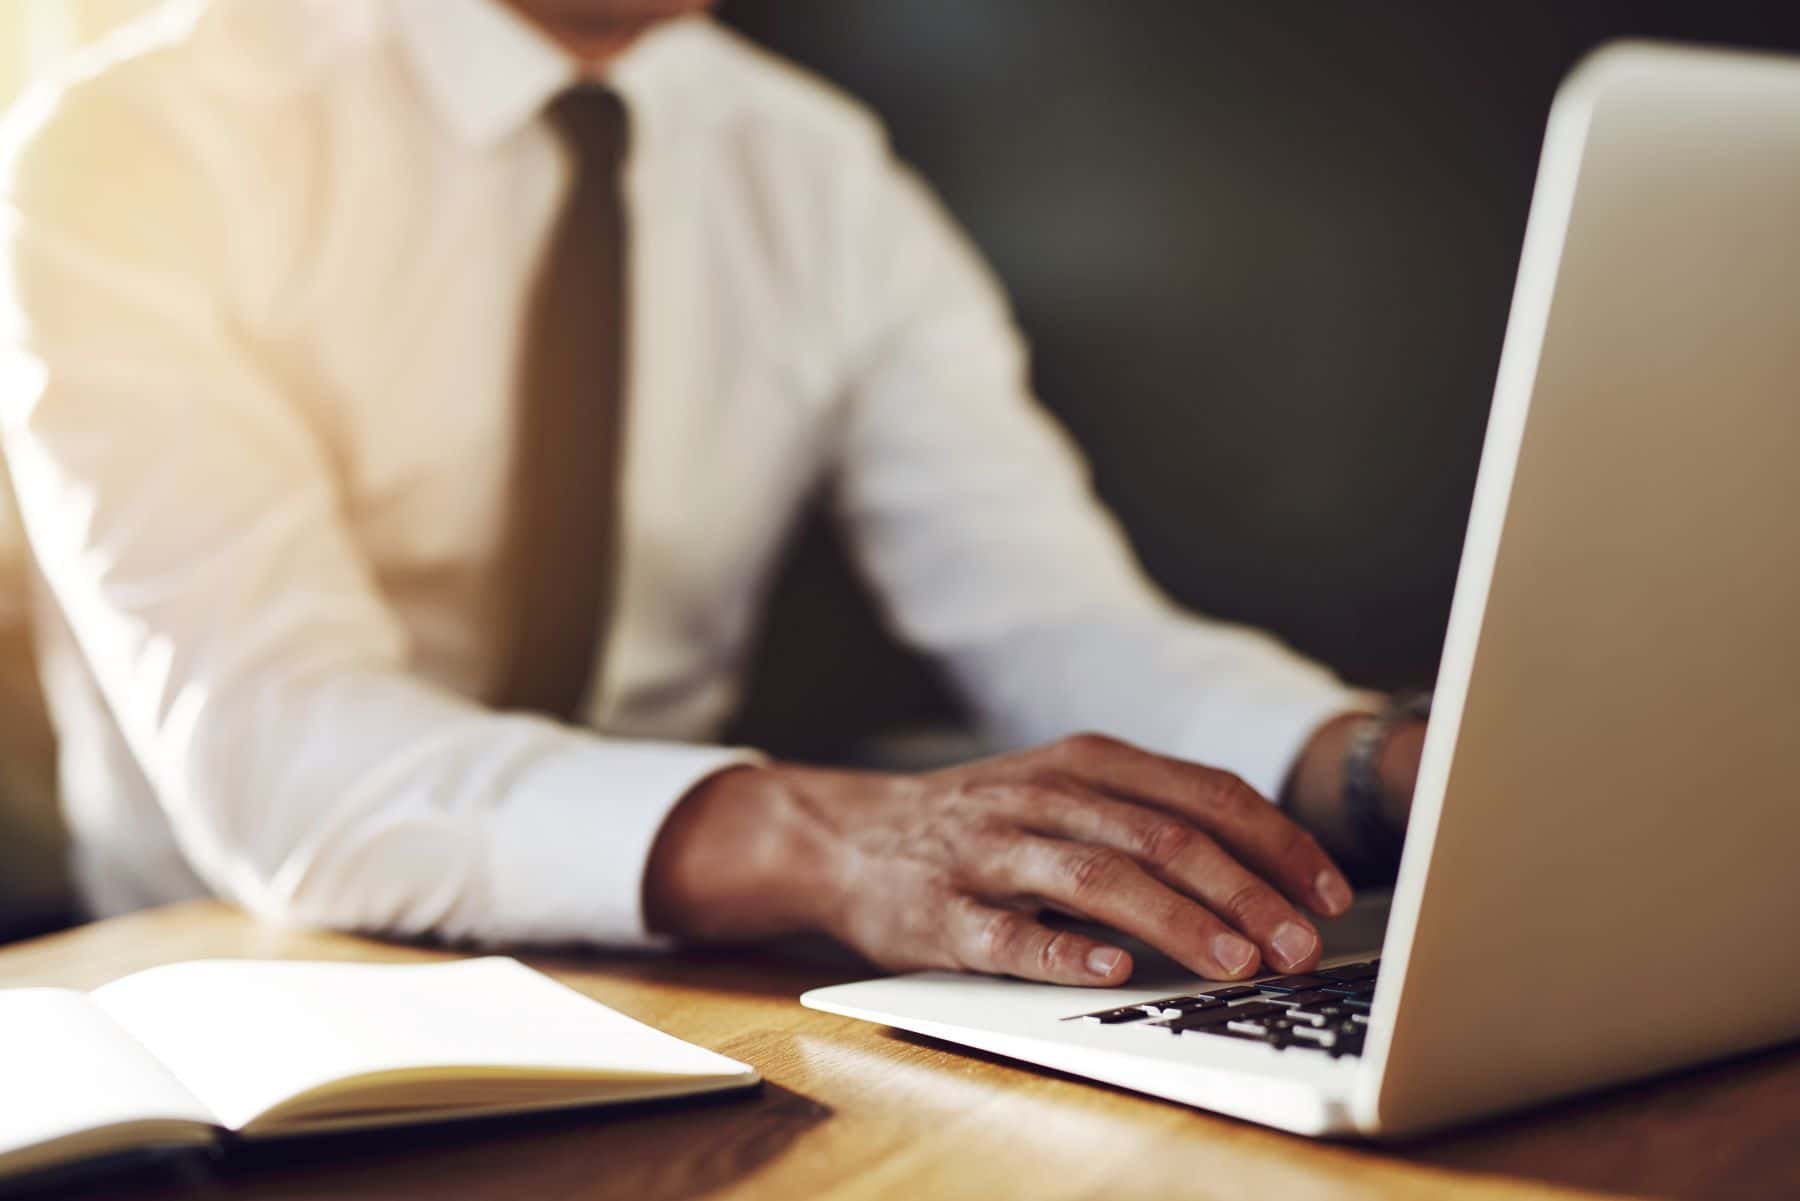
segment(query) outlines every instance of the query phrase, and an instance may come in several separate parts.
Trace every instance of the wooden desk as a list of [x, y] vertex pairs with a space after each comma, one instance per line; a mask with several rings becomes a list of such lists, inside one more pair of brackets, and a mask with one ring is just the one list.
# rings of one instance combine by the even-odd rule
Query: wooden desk
[[[855, 966], [793, 951], [785, 955], [529, 955], [533, 964], [626, 1013], [757, 1066], [769, 1081], [758, 1094], [704, 1102], [241, 1148], [224, 1162], [199, 1161], [101, 1182], [69, 1195], [130, 1201], [152, 1198], [462, 1198], [570, 1201], [587, 1198], [860, 1198], [1021, 1197], [1042, 1201], [1245, 1197], [1321, 1201], [1328, 1198], [1513, 1199], [1609, 1196], [1773, 1200], [1800, 1197], [1800, 1047], [1388, 1151], [1316, 1143], [1112, 1089], [967, 1054], [804, 1009], [793, 999], [808, 987], [855, 977]], [[196, 903], [101, 923], [0, 950], [0, 985], [92, 986], [154, 964], [203, 957], [422, 961], [449, 953], [348, 937], [269, 930], [220, 905]]]

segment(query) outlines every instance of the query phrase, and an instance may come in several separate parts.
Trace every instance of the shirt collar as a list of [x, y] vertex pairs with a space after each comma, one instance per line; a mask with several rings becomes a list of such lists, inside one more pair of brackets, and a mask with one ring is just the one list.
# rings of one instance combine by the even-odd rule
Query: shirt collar
[[[530, 123], [552, 97], [581, 78], [582, 65], [532, 24], [499, 0], [389, 0], [397, 32], [430, 100], [456, 132], [476, 146], [493, 146]], [[641, 100], [663, 70], [670, 46], [679, 42], [688, 28], [705, 18], [681, 18], [649, 31], [609, 65], [603, 77], [631, 104]]]

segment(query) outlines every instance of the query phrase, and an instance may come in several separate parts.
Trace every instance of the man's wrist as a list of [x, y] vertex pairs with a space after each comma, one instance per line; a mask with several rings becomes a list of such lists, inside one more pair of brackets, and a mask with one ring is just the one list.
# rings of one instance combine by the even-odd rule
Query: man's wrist
[[[1367, 710], [1342, 713], [1319, 727], [1309, 739], [1290, 774], [1281, 799], [1289, 814], [1310, 830], [1332, 856], [1364, 880], [1391, 874], [1392, 864], [1379, 849], [1369, 846], [1369, 832], [1361, 828], [1348, 795], [1349, 761], [1359, 737], [1368, 725], [1385, 719]], [[1370, 769], [1374, 779], [1373, 818], [1391, 833], [1396, 846], [1407, 825], [1425, 727], [1423, 719], [1404, 717], [1391, 720], [1379, 741]]]
[[1378, 716], [1366, 717], [1353, 728], [1344, 761], [1344, 807], [1356, 840], [1357, 859], [1369, 878], [1391, 879], [1397, 869], [1402, 852], [1430, 702], [1428, 692], [1399, 698]]
[[1422, 717], [1409, 717], [1396, 722], [1383, 747], [1377, 765], [1377, 773], [1381, 783], [1380, 802], [1383, 819], [1395, 830], [1404, 831], [1408, 824], [1428, 722]]
[[1281, 794], [1280, 803], [1290, 816], [1315, 835], [1333, 858], [1343, 862], [1355, 848], [1355, 835], [1349, 824], [1343, 801], [1343, 765], [1353, 731], [1369, 714], [1354, 711], [1339, 714], [1322, 724], [1312, 733], [1295, 762]]
[[797, 776], [807, 769], [739, 764], [701, 780], [671, 811], [651, 850], [644, 874], [644, 907], [647, 925], [655, 933], [697, 941], [728, 941], [769, 937], [821, 929], [830, 903], [831, 882], [822, 839], [802, 803]]

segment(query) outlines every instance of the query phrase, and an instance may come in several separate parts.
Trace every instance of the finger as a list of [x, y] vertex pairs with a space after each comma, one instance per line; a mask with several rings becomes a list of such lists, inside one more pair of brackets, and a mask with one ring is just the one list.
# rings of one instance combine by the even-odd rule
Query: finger
[[1210, 836], [1174, 813], [1112, 798], [1076, 782], [1059, 790], [1034, 789], [1020, 795], [1008, 814], [1024, 828], [1071, 841], [1109, 847], [1131, 856], [1155, 877], [1193, 897], [1255, 942], [1271, 967], [1292, 973], [1315, 966], [1323, 946], [1316, 930], [1275, 888], [1235, 859]]
[[1332, 917], [1347, 911], [1353, 898], [1347, 879], [1312, 836], [1234, 774], [1152, 753], [1100, 735], [1078, 735], [1055, 744], [1044, 753], [1052, 766], [1102, 790], [1163, 808], [1182, 816], [1215, 837], [1238, 860], [1317, 913]]
[[1131, 975], [1132, 961], [1126, 952], [1073, 931], [1050, 929], [1019, 910], [966, 899], [953, 905], [947, 919], [953, 952], [960, 963], [972, 970], [1061, 984], [1087, 986], [1122, 986]]
[[1261, 962], [1257, 947], [1198, 903], [1152, 877], [1128, 855], [1110, 848], [1021, 833], [998, 837], [972, 848], [967, 870], [968, 884], [985, 896], [1033, 895], [1139, 938], [1165, 952], [1196, 973], [1216, 979], [1238, 979], [1252, 974]]

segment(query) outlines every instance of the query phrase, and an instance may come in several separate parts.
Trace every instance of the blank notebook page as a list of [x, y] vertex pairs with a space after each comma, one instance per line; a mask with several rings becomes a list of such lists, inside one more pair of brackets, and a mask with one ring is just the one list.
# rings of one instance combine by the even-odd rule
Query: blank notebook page
[[411, 965], [205, 961], [156, 968], [119, 980], [92, 993], [94, 1001], [172, 1069], [229, 1129], [238, 1129], [288, 1099], [340, 1080], [373, 1073], [454, 1067], [578, 1073], [615, 1080], [745, 1079], [750, 1069], [625, 1017], [507, 958], [486, 958], [439, 964]]
[[79, 992], [49, 989], [25, 989], [0, 992], [0, 1156], [79, 1132], [128, 1123], [170, 1121], [212, 1125], [213, 1115], [156, 1060]]

